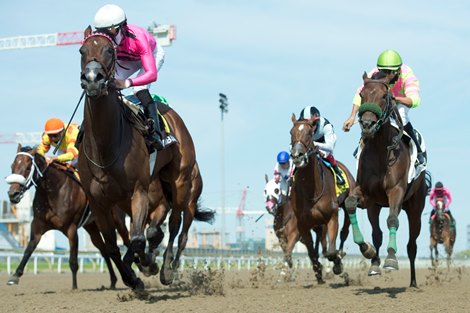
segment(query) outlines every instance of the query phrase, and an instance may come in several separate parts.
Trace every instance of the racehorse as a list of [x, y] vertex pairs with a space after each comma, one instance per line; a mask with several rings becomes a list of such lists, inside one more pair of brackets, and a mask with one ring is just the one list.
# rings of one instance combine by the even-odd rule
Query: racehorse
[[[79, 163], [85, 188], [90, 195], [94, 210], [98, 212], [100, 229], [113, 251], [111, 255], [121, 273], [124, 283], [133, 288], [143, 288], [142, 282], [136, 278], [129, 265], [129, 254], [138, 253], [140, 266], [149, 274], [154, 274], [156, 266], [152, 254], [145, 254], [145, 238], [143, 231], [148, 218], [150, 200], [151, 211], [159, 205], [157, 194], [162, 187], [171, 205], [169, 228], [170, 236], [159, 278], [163, 284], [170, 284], [173, 280], [173, 271], [178, 264], [174, 263], [173, 244], [181, 225], [181, 215], [190, 205], [191, 189], [192, 185], [191, 174], [195, 165], [195, 150], [191, 136], [180, 116], [168, 106], [159, 105], [158, 109], [173, 131], [178, 143], [171, 145], [159, 152], [152, 176], [149, 175], [149, 158], [143, 135], [143, 128], [120, 102], [120, 93], [112, 88], [116, 55], [111, 40], [104, 34], [92, 33], [89, 27], [85, 32], [85, 40], [80, 51], [82, 55], [82, 87], [86, 90], [87, 96], [84, 125], [85, 133], [81, 145], [83, 152], [79, 157]], [[122, 263], [118, 256], [108, 212], [111, 203], [117, 203], [132, 216], [131, 249], [125, 256], [126, 264]], [[147, 239], [152, 246], [160, 240], [158, 229], [151, 226], [147, 231]], [[214, 212], [210, 212], [206, 220], [212, 219]], [[191, 220], [195, 216], [187, 215]], [[128, 120], [132, 120], [133, 127]], [[185, 240], [183, 235], [180, 240]]]
[[130, 122], [132, 114], [128, 108], [120, 103], [121, 93], [113, 87], [116, 59], [116, 52], [111, 38], [104, 34], [98, 33], [93, 33], [90, 26], [84, 32], [85, 39], [80, 49], [81, 59], [81, 85], [86, 94], [85, 102], [83, 128], [83, 138], [80, 144], [78, 160], [82, 184], [90, 202], [97, 225], [105, 241], [108, 252], [120, 273], [124, 283], [133, 289], [144, 289], [143, 283], [135, 274], [129, 265], [121, 260], [120, 251], [116, 242], [115, 226], [112, 219], [111, 208], [117, 205], [131, 216], [132, 226], [130, 237], [130, 245], [126, 256], [137, 254], [140, 266], [149, 267], [156, 262], [145, 251], [146, 242], [144, 231], [148, 212], [149, 200], [148, 194], [150, 182], [149, 154], [143, 134], [146, 130], [142, 123]]
[[[290, 268], [293, 268], [292, 257], [292, 252], [295, 245], [299, 240], [301, 240], [297, 225], [297, 219], [294, 212], [291, 207], [292, 203], [286, 196], [281, 193], [280, 188], [280, 184], [275, 182], [274, 179], [268, 180], [267, 174], [265, 177], [266, 183], [264, 190], [265, 198], [266, 210], [274, 216], [274, 223], [273, 225], [275, 233], [278, 238], [285, 257], [285, 261]], [[313, 228], [317, 235], [314, 247], [317, 254], [318, 254], [319, 243], [321, 240], [323, 252], [324, 254], [327, 246], [326, 241], [326, 229], [325, 225]], [[340, 244], [339, 251], [342, 256], [345, 254], [343, 250], [344, 244], [348, 236], [350, 223], [348, 215], [346, 213], [344, 216], [343, 226], [340, 233]], [[341, 168], [345, 171], [348, 170], [340, 164]], [[341, 203], [344, 210], [344, 202]]]
[[[334, 262], [333, 271], [337, 275], [342, 273], [343, 268], [341, 259], [343, 254], [341, 245], [340, 250], [336, 250], [336, 240], [338, 232], [338, 207], [344, 207], [344, 202], [351, 190], [355, 186], [355, 182], [349, 170], [342, 164], [337, 162], [346, 176], [349, 188], [344, 189], [338, 197], [336, 193], [336, 185], [334, 175], [321, 158], [319, 148], [313, 144], [313, 121], [297, 120], [293, 113], [292, 118], [293, 125], [290, 132], [291, 136], [291, 155], [296, 168], [293, 179], [292, 194], [292, 206], [297, 219], [297, 224], [302, 240], [306, 247], [319, 283], [323, 282], [322, 277], [322, 266], [318, 260], [318, 253], [313, 249], [310, 230], [321, 225], [326, 225], [329, 245], [327, 251], [323, 253], [329, 260]], [[341, 236], [342, 244], [346, 240], [349, 230], [349, 219], [346, 215]]]
[[[8, 193], [11, 203], [19, 203], [25, 191], [34, 185], [36, 190], [33, 202], [33, 209], [34, 215], [31, 225], [31, 233], [29, 242], [22, 259], [14, 274], [8, 280], [9, 285], [19, 284], [19, 278], [23, 275], [24, 267], [40, 241], [43, 234], [50, 230], [59, 230], [69, 239], [70, 249], [69, 263], [73, 279], [72, 288], [77, 289], [77, 276], [78, 264], [77, 260], [78, 248], [78, 238], [77, 231], [82, 225], [89, 234], [94, 245], [98, 248], [106, 262], [109, 271], [112, 289], [114, 289], [117, 280], [109, 257], [106, 252], [105, 246], [97, 227], [91, 216], [86, 196], [78, 180], [63, 165], [54, 162], [48, 165], [44, 157], [37, 153], [35, 148], [18, 146], [17, 153], [12, 166], [12, 174], [5, 179], [11, 185]], [[128, 241], [128, 236], [124, 221], [116, 216], [118, 224], [125, 226], [119, 229], [124, 241]]]
[[[445, 248], [447, 255], [447, 267], [450, 268], [451, 259], [453, 248], [456, 238], [456, 233], [455, 229], [451, 225], [451, 220], [450, 215], [444, 212], [444, 201], [440, 200], [436, 201], [435, 213], [431, 220], [430, 230], [431, 228], [430, 243], [431, 261], [433, 266], [437, 266], [438, 256], [438, 244], [443, 244]], [[434, 258], [433, 250], [436, 253]]]
[[[398, 263], [396, 257], [397, 246], [396, 241], [396, 234], [399, 224], [398, 216], [402, 208], [407, 213], [409, 228], [409, 240], [407, 246], [407, 251], [410, 264], [411, 279], [410, 287], [417, 287], [415, 268], [415, 261], [417, 249], [416, 240], [420, 233], [421, 225], [421, 216], [425, 203], [427, 188], [425, 181], [425, 171], [421, 172], [415, 180], [408, 184], [408, 172], [412, 162], [410, 157], [408, 144], [401, 138], [403, 131], [403, 125], [398, 129], [391, 124], [392, 116], [400, 126], [401, 119], [396, 107], [389, 85], [392, 75], [384, 75], [380, 74], [369, 79], [365, 72], [363, 76], [364, 86], [361, 92], [362, 102], [359, 112], [359, 120], [363, 145], [358, 164], [357, 183], [351, 195], [346, 201], [346, 205], [353, 227], [354, 242], [358, 244], [363, 255], [371, 260], [369, 275], [380, 274], [380, 265], [379, 250], [382, 244], [382, 233], [379, 222], [379, 216], [382, 207], [390, 207], [387, 223], [389, 231], [389, 242], [387, 248], [388, 255], [384, 263], [384, 268], [398, 270]], [[367, 209], [368, 218], [372, 227], [373, 246], [365, 241], [357, 223], [356, 211], [357, 205]]]

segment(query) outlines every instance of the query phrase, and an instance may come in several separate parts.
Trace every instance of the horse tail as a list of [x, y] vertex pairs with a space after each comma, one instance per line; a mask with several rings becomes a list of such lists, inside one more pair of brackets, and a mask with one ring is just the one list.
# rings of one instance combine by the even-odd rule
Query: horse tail
[[201, 202], [199, 199], [195, 210], [194, 218], [198, 221], [206, 222], [212, 225], [215, 219], [215, 211], [208, 208], [204, 208], [201, 206]]

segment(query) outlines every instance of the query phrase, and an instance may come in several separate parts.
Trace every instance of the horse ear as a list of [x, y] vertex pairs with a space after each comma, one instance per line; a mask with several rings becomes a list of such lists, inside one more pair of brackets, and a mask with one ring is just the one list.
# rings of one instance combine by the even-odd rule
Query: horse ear
[[269, 180], [268, 177], [268, 176], [269, 175], [265, 174], [265, 180], [267, 184]]
[[85, 38], [91, 34], [92, 30], [91, 26], [90, 25], [85, 29], [84, 34], [84, 38]]
[[22, 146], [20, 142], [19, 144], [18, 142], [17, 153], [21, 151]]
[[294, 113], [292, 113], [292, 115], [291, 119], [294, 124], [296, 121], [296, 117]]
[[366, 72], [364, 70], [364, 73], [362, 77], [363, 80], [366, 80], [368, 77]]

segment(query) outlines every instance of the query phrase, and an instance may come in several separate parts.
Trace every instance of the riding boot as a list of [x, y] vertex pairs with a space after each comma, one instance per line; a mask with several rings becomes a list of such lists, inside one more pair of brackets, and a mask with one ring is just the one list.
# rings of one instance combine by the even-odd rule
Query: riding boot
[[413, 127], [410, 121], [404, 127], [404, 129], [408, 134], [414, 142], [416, 146], [417, 150], [417, 157], [418, 161], [420, 164], [424, 164], [425, 163], [425, 159], [419, 143], [416, 137], [416, 135]]
[[83, 139], [84, 131], [83, 126], [83, 122], [79, 127], [79, 132], [77, 136], [75, 144], [75, 147], [78, 151], [79, 147], [79, 146]]
[[345, 183], [345, 182], [341, 174], [341, 172], [333, 155], [330, 153], [326, 158], [326, 159], [331, 165], [335, 173], [336, 178], [338, 186], [339, 185], [344, 185]]
[[148, 89], [137, 91], [136, 95], [140, 101], [142, 106], [143, 106], [146, 117], [152, 121], [152, 128], [150, 131], [150, 135], [156, 149], [159, 151], [163, 149], [163, 145], [160, 132], [160, 128], [158, 115], [156, 105], [151, 96]]

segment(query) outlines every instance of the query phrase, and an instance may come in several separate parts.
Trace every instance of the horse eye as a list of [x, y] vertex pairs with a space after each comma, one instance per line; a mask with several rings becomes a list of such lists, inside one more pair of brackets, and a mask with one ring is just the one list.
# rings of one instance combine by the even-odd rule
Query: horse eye
[[113, 55], [114, 51], [115, 50], [111, 47], [109, 47], [106, 52], [110, 55]]
[[280, 192], [279, 188], [275, 188], [275, 191], [274, 189], [275, 194], [279, 194], [279, 190]]

